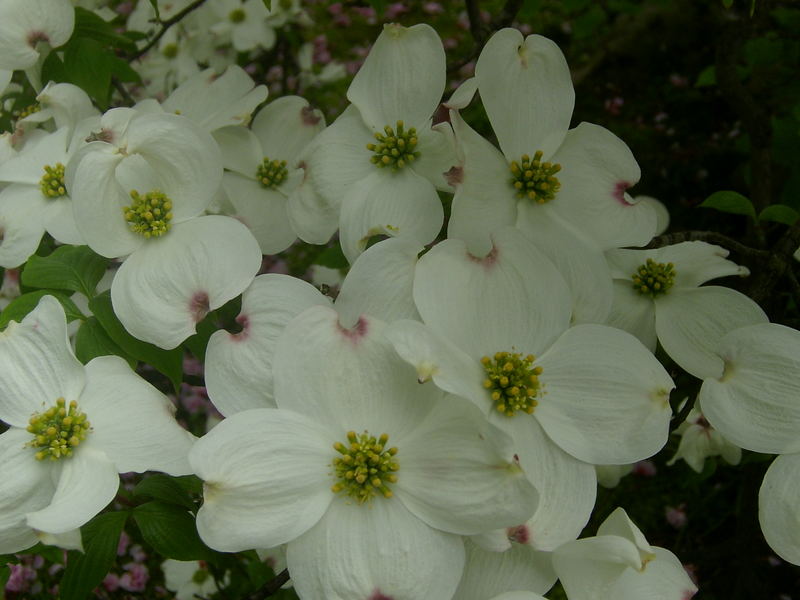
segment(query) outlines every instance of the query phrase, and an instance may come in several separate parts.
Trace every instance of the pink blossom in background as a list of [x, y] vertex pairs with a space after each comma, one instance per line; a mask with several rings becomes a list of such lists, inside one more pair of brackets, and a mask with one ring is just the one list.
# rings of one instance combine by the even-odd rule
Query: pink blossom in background
[[445, 11], [444, 7], [438, 2], [425, 2], [422, 7], [423, 11], [428, 14], [435, 15], [443, 14]]
[[396, 18], [402, 14], [409, 11], [403, 2], [396, 2], [387, 6], [385, 13], [385, 18], [390, 20]]
[[119, 586], [128, 591], [136, 592], [144, 590], [149, 579], [149, 572], [146, 566], [138, 563], [132, 562], [123, 566], [126, 571], [119, 579]]
[[130, 538], [127, 533], [123, 530], [121, 533], [117, 548], [117, 555], [121, 556], [125, 554], [130, 544]]
[[102, 582], [103, 587], [108, 591], [111, 592], [118, 590], [120, 586], [119, 582], [119, 578], [117, 574], [109, 572], [105, 577]]
[[655, 465], [652, 461], [648, 460], [644, 460], [638, 462], [633, 465], [632, 473], [639, 476], [648, 477], [652, 477], [656, 475], [657, 469]]
[[687, 525], [688, 517], [685, 511], [686, 504], [682, 504], [677, 507], [666, 506], [665, 510], [665, 517], [668, 523], [675, 529], [681, 529]]

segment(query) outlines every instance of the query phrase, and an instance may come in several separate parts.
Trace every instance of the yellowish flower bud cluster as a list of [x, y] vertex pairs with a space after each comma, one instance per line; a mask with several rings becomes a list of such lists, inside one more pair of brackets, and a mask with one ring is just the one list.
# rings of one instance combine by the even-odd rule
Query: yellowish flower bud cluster
[[389, 437], [385, 432], [377, 439], [366, 431], [359, 435], [350, 430], [347, 435], [349, 446], [337, 441], [332, 447], [343, 456], [333, 459], [334, 473], [337, 481], [331, 488], [334, 493], [344, 492], [357, 500], [359, 504], [369, 501], [378, 492], [388, 499], [393, 495], [387, 484], [396, 483], [399, 465], [394, 458], [398, 451], [396, 447], [385, 448]]
[[555, 176], [561, 169], [561, 165], [548, 162], [542, 162], [543, 151], [537, 151], [532, 160], [527, 154], [523, 155], [520, 161], [512, 161], [509, 166], [513, 176], [511, 183], [518, 198], [527, 198], [540, 204], [544, 204], [555, 198], [561, 184]]
[[43, 168], [45, 173], [40, 180], [40, 188], [43, 195], [48, 198], [56, 198], [66, 195], [66, 190], [64, 181], [65, 171], [65, 166], [59, 162], [54, 165], [56, 166], [46, 165]]
[[658, 263], [649, 257], [645, 264], [641, 265], [632, 276], [633, 286], [636, 291], [643, 295], [649, 295], [654, 298], [667, 292], [674, 284], [676, 273], [673, 263]]
[[85, 438], [90, 429], [86, 414], [79, 411], [77, 402], [73, 400], [67, 405], [64, 398], [58, 398], [55, 405], [41, 413], [34, 414], [30, 419], [27, 431], [34, 434], [34, 439], [28, 444], [35, 448], [43, 448], [34, 455], [38, 461], [47, 458], [54, 460], [71, 456], [74, 448], [78, 446]]
[[398, 120], [395, 129], [388, 125], [384, 127], [384, 134], [376, 132], [375, 137], [378, 143], [367, 144], [367, 149], [375, 153], [369, 160], [379, 168], [388, 167], [395, 171], [400, 169], [420, 157], [420, 152], [415, 150], [418, 142], [416, 127], [405, 130], [403, 121]]
[[256, 178], [264, 188], [276, 188], [282, 184], [286, 179], [288, 175], [288, 171], [286, 167], [288, 161], [275, 159], [271, 161], [268, 157], [264, 157], [262, 164], [257, 168]]
[[162, 236], [169, 231], [172, 217], [172, 202], [164, 193], [158, 190], [152, 190], [143, 196], [133, 189], [130, 193], [133, 203], [129, 206], [123, 207], [124, 216], [132, 231], [140, 234], [146, 238]]
[[484, 387], [489, 390], [495, 409], [509, 417], [514, 416], [517, 411], [523, 411], [528, 414], [533, 413], [538, 403], [537, 398], [540, 394], [541, 388], [539, 380], [542, 370], [540, 366], [532, 367], [535, 357], [530, 354], [524, 357], [519, 353], [507, 352], [496, 352], [493, 359], [485, 356], [480, 360], [488, 377], [483, 382]]

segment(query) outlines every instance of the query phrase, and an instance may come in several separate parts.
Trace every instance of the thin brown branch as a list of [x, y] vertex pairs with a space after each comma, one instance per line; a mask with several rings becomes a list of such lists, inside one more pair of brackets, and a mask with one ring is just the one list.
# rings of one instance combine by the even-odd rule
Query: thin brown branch
[[474, 49], [465, 57], [459, 61], [448, 65], [447, 72], [452, 73], [457, 71], [478, 57], [486, 41], [494, 32], [511, 25], [523, 4], [523, 0], [507, 0], [498, 16], [488, 24], [484, 24], [481, 16], [481, 12], [477, 0], [465, 0], [465, 6], [469, 22], [470, 29], [474, 42]]
[[249, 600], [262, 600], [271, 596], [277, 592], [285, 583], [289, 581], [290, 577], [288, 569], [284, 569], [268, 582], [259, 590], [257, 592], [250, 596]]
[[112, 76], [111, 82], [114, 87], [121, 96], [123, 100], [127, 106], [132, 106], [136, 103], [132, 96], [124, 85], [116, 76]]
[[145, 46], [129, 57], [129, 60], [134, 60], [139, 58], [145, 54], [157, 44], [170, 27], [179, 22], [189, 14], [204, 4], [206, 0], [196, 0], [185, 8], [168, 19], [161, 22], [161, 29], [148, 42]]

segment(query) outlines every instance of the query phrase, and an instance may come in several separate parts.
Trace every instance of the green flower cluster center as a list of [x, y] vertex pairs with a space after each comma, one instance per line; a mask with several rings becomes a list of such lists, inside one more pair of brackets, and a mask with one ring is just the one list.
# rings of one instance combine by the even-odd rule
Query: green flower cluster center
[[268, 157], [264, 157], [263, 161], [259, 166], [256, 173], [256, 178], [263, 187], [274, 189], [281, 185], [285, 181], [288, 176], [288, 171], [286, 167], [288, 161], [275, 159], [271, 161]]
[[367, 144], [367, 149], [374, 153], [370, 159], [378, 168], [389, 167], [395, 172], [420, 157], [420, 152], [415, 150], [418, 142], [416, 127], [405, 130], [403, 121], [398, 120], [395, 129], [388, 125], [384, 127], [384, 134], [376, 132], [374, 135], [378, 143]]
[[79, 411], [77, 402], [73, 400], [67, 405], [64, 398], [58, 398], [55, 405], [43, 412], [34, 414], [30, 419], [27, 431], [34, 434], [34, 439], [28, 444], [35, 448], [41, 448], [35, 455], [36, 460], [43, 460], [47, 458], [51, 460], [72, 456], [73, 451], [85, 438], [90, 429], [90, 424], [85, 413]]
[[246, 12], [242, 9], [238, 8], [231, 11], [228, 16], [229, 20], [233, 23], [239, 23], [243, 22], [246, 18]]
[[514, 416], [517, 411], [523, 411], [528, 414], [533, 413], [538, 403], [537, 399], [541, 391], [539, 376], [542, 372], [542, 367], [532, 367], [535, 357], [530, 354], [524, 357], [520, 353], [510, 352], [497, 352], [492, 359], [487, 356], [481, 357], [481, 363], [486, 373], [486, 378], [483, 383], [484, 387], [489, 390], [495, 409], [509, 417]]
[[65, 171], [65, 166], [59, 162], [54, 165], [56, 166], [46, 165], [43, 168], [45, 173], [40, 180], [40, 188], [44, 196], [48, 198], [56, 198], [66, 195], [66, 190], [64, 181]]
[[397, 479], [395, 472], [400, 468], [394, 457], [399, 450], [395, 447], [386, 448], [389, 436], [384, 433], [377, 439], [366, 431], [360, 435], [350, 430], [347, 434], [349, 445], [337, 442], [332, 447], [343, 456], [334, 458], [333, 462], [334, 472], [337, 481], [331, 488], [334, 493], [344, 492], [362, 504], [369, 501], [378, 493], [387, 499], [393, 496], [392, 492], [389, 488], [389, 484], [396, 483]]
[[674, 284], [676, 273], [673, 263], [659, 263], [648, 257], [644, 265], [643, 263], [632, 276], [633, 285], [634, 289], [642, 295], [648, 295], [654, 298], [667, 292]]
[[560, 182], [555, 176], [561, 169], [561, 165], [542, 161], [543, 151], [537, 151], [532, 160], [527, 154], [522, 156], [521, 161], [511, 161], [510, 170], [513, 176], [511, 183], [516, 192], [518, 198], [527, 198], [540, 204], [553, 200], [560, 188]]
[[175, 58], [178, 54], [179, 49], [177, 44], [173, 43], [169, 43], [163, 47], [161, 51], [164, 57], [171, 59]]
[[163, 235], [169, 231], [172, 217], [172, 202], [164, 193], [158, 190], [153, 190], [142, 196], [135, 189], [129, 193], [133, 201], [130, 206], [123, 207], [123, 214], [132, 231], [140, 234], [146, 238], [157, 237]]

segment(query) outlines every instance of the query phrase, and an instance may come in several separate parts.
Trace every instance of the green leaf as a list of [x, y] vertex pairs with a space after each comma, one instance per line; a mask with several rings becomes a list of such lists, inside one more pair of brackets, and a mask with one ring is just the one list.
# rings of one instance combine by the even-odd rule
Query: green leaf
[[187, 509], [178, 506], [157, 501], [153, 501], [137, 506], [132, 513], [145, 541], [159, 553], [168, 558], [187, 561], [192, 560], [206, 560], [213, 559], [214, 552], [203, 543], [197, 532], [194, 518]]
[[716, 85], [716, 76], [714, 64], [702, 70], [697, 79], [695, 83], [695, 87], [706, 87]]
[[195, 510], [196, 506], [186, 489], [173, 477], [161, 474], [155, 474], [144, 478], [134, 489], [133, 492], [134, 496], [144, 497], [165, 502], [169, 504], [182, 506], [190, 510]]
[[160, 22], [161, 20], [158, 4], [157, 0], [149, 0], [151, 5], [154, 8], [156, 20]]
[[64, 49], [64, 64], [65, 74], [68, 81], [82, 88], [99, 106], [103, 110], [107, 109], [112, 73], [111, 55], [101, 42], [88, 38], [77, 38], [73, 37]]
[[183, 344], [199, 361], [204, 362], [206, 349], [211, 335], [219, 328], [216, 326], [217, 316], [216, 311], [211, 311], [201, 322], [196, 325], [196, 333], [185, 340]]
[[733, 0], [722, 0], [722, 4], [725, 9], [730, 9], [733, 4]]
[[99, 515], [81, 528], [85, 553], [70, 550], [64, 575], [60, 583], [60, 600], [81, 600], [88, 597], [91, 592], [103, 579], [115, 562], [120, 535], [128, 516], [128, 512], [107, 512]]
[[10, 577], [10, 569], [4, 562], [3, 565], [0, 569], [0, 600], [3, 600], [5, 597], [5, 587]]
[[342, 251], [340, 244], [337, 244], [331, 247], [327, 248], [317, 256], [313, 263], [318, 265], [333, 269], [343, 269], [348, 268], [349, 264]]
[[97, 284], [105, 273], [109, 260], [96, 254], [87, 246], [61, 246], [48, 256], [44, 257], [34, 255], [29, 259], [21, 276], [22, 283], [27, 286], [41, 288], [63, 289], [81, 293], [88, 298], [93, 298]]
[[42, 66], [41, 79], [43, 82], [48, 81], [63, 82], [67, 81], [64, 65], [58, 53], [52, 51], [45, 60]]
[[136, 52], [136, 46], [130, 39], [116, 32], [114, 26], [102, 19], [100, 16], [93, 12], [80, 7], [75, 7], [75, 23], [73, 33], [73, 38], [86, 38], [94, 40], [104, 45], [122, 49], [128, 52]]
[[89, 308], [103, 327], [110, 338], [126, 353], [132, 357], [150, 365], [170, 379], [177, 394], [182, 378], [182, 367], [183, 353], [180, 347], [169, 351], [161, 349], [154, 345], [139, 340], [128, 333], [115, 315], [111, 301], [110, 292], [106, 291], [92, 298], [89, 303]]
[[67, 323], [77, 319], [85, 320], [86, 318], [70, 298], [63, 294], [49, 290], [38, 290], [20, 296], [15, 299], [4, 308], [0, 314], [0, 330], [4, 329], [8, 324], [12, 320], [19, 322], [38, 305], [40, 299], [46, 295], [51, 295], [58, 299], [65, 311]]
[[755, 210], [750, 200], [744, 196], [734, 191], [719, 191], [712, 194], [698, 206], [700, 207], [711, 208], [722, 212], [749, 216], [754, 219], [756, 218]]
[[796, 210], [788, 206], [780, 204], [775, 204], [765, 208], [758, 216], [758, 221], [769, 221], [776, 222], [791, 226], [800, 218], [800, 213]]
[[84, 365], [92, 359], [99, 356], [115, 355], [121, 357], [128, 362], [129, 365], [133, 370], [136, 366], [137, 361], [122, 350], [108, 335], [96, 317], [91, 316], [81, 325], [77, 332], [75, 339], [75, 355]]

